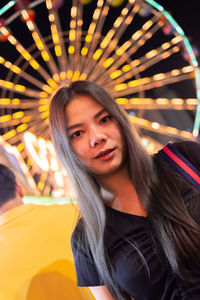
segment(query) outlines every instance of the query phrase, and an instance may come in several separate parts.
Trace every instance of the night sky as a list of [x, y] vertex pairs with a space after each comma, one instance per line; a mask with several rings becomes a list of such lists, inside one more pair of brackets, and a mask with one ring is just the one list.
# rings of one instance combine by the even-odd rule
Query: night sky
[[[200, 52], [200, 14], [199, 1], [197, 0], [157, 0], [157, 2], [163, 6], [165, 10], [166, 10], [171, 13], [171, 14], [184, 31], [186, 35], [189, 39], [192, 46], [196, 46]], [[197, 59], [200, 64], [200, 58], [198, 55]]]

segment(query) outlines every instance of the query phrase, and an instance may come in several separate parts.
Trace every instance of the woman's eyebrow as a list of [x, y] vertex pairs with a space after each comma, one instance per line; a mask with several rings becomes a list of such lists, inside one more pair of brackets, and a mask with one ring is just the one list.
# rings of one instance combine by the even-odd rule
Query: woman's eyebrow
[[94, 119], [98, 118], [99, 116], [105, 112], [106, 112], [108, 111], [104, 108], [101, 110], [96, 114], [95, 113]]
[[[83, 123], [78, 123], [73, 125], [72, 125], [67, 128], [68, 132], [69, 131], [73, 129], [78, 127], [83, 126]], [[108, 111], [104, 108], [102, 109], [98, 112], [98, 113], [94, 115], [94, 119], [98, 118], [100, 115]]]
[[83, 126], [83, 123], [78, 123], [76, 124], [75, 124], [71, 126], [67, 127], [67, 131], [69, 131], [77, 127]]

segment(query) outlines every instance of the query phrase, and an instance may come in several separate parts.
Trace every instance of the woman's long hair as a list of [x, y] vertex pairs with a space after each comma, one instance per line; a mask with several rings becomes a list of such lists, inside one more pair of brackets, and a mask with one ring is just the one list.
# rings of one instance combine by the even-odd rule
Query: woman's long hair
[[[192, 256], [197, 257], [200, 243], [197, 236], [198, 229], [195, 223], [190, 217], [184, 207], [183, 202], [176, 188], [171, 193], [171, 186], [166, 182], [163, 186], [167, 193], [161, 192], [160, 182], [156, 173], [151, 157], [142, 146], [135, 128], [130, 123], [125, 112], [117, 104], [105, 90], [94, 83], [87, 81], [75, 81], [70, 86], [60, 88], [52, 98], [50, 106], [50, 127], [51, 135], [56, 151], [58, 158], [68, 173], [77, 197], [82, 219], [83, 229], [78, 238], [83, 245], [88, 245], [93, 257], [102, 282], [107, 286], [113, 297], [119, 300], [131, 299], [121, 291], [113, 276], [113, 271], [104, 248], [104, 234], [106, 219], [104, 201], [100, 192], [99, 186], [87, 167], [79, 159], [74, 153], [71, 147], [67, 130], [65, 113], [66, 105], [74, 98], [78, 95], [85, 95], [94, 99], [104, 107], [118, 122], [124, 137], [127, 153], [127, 163], [132, 181], [141, 202], [147, 211], [152, 216], [160, 238], [161, 244], [171, 265], [175, 272], [182, 274], [187, 277], [188, 263], [185, 268], [179, 268], [182, 261], [188, 262]], [[170, 208], [172, 202], [174, 210]]]

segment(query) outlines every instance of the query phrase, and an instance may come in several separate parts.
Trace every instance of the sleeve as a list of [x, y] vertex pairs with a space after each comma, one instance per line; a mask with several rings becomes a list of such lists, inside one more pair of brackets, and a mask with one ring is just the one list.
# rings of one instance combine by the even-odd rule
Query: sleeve
[[[174, 145], [179, 152], [183, 155], [200, 171], [200, 143], [191, 141], [184, 141], [186, 142], [182, 142], [174, 143]], [[200, 225], [200, 192], [198, 191], [195, 192], [190, 190], [185, 196], [184, 199], [188, 211], [193, 219]], [[182, 294], [182, 299], [185, 300], [191, 300], [200, 299], [200, 271], [198, 271], [198, 274], [194, 274], [195, 278], [196, 278], [194, 282], [190, 284], [183, 283], [182, 290], [181, 288]]]
[[[185, 141], [185, 142], [174, 143], [174, 145], [179, 152], [183, 155], [200, 171], [200, 144], [196, 142], [189, 141]], [[188, 189], [184, 196], [183, 196], [185, 204], [189, 213], [194, 220], [200, 225], [200, 192], [196, 190], [195, 191], [190, 189]]]
[[184, 281], [183, 283], [183, 281], [179, 283], [179, 290], [181, 295], [181, 299], [186, 300], [195, 300], [200, 299], [200, 272], [199, 272], [195, 274], [194, 275], [195, 278], [192, 283], [187, 283]]
[[90, 286], [97, 286], [104, 285], [101, 281], [98, 274], [91, 252], [86, 250], [89, 247], [84, 247], [84, 245], [78, 245], [78, 236], [80, 229], [80, 222], [76, 227], [72, 235], [71, 240], [71, 246], [74, 258], [77, 280], [77, 285], [81, 287]]
[[174, 145], [179, 152], [184, 156], [200, 171], [200, 143], [191, 141], [183, 141], [185, 142], [180, 142], [174, 143]]

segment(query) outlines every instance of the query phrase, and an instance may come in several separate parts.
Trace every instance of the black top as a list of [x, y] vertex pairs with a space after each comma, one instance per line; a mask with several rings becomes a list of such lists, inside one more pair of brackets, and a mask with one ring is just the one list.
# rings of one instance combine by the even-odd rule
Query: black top
[[[180, 299], [189, 300], [196, 300], [200, 299], [200, 271], [197, 276], [196, 283], [188, 286], [177, 276], [173, 274], [171, 268], [157, 239], [157, 235], [149, 217], [138, 216], [118, 211], [106, 205], [106, 218], [107, 222], [105, 232], [105, 246], [115, 272], [117, 281], [121, 289], [136, 300], [176, 300]], [[82, 229], [82, 222], [80, 220], [72, 236], [72, 250], [74, 255], [78, 286], [94, 286], [105, 285], [100, 280], [92, 257], [88, 257], [81, 251], [76, 251], [76, 234]], [[196, 168], [200, 170], [200, 145], [193, 142], [181, 142], [174, 144], [177, 150], [189, 160]], [[182, 191], [182, 196], [193, 218], [200, 224], [200, 193], [188, 187]], [[166, 168], [172, 168], [164, 159], [160, 157], [161, 162], [166, 164]]]

